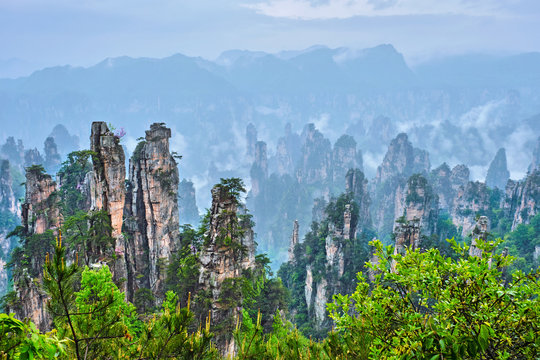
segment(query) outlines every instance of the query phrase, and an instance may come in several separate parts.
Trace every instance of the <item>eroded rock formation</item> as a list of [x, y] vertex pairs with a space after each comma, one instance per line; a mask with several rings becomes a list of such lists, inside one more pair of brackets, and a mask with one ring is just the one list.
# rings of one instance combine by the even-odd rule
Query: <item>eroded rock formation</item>
[[162, 294], [168, 261], [172, 253], [176, 252], [179, 245], [179, 223], [178, 194], [179, 176], [176, 162], [169, 150], [169, 139], [171, 135], [171, 130], [162, 124], [154, 123], [146, 133], [145, 141], [140, 143], [130, 160], [129, 179], [125, 205], [125, 227], [128, 237], [126, 245], [127, 279], [128, 287], [133, 293], [142, 288], [150, 289], [154, 294]]
[[345, 191], [352, 194], [354, 200], [358, 207], [358, 229], [372, 227], [372, 223], [370, 211], [371, 199], [368, 190], [368, 181], [361, 170], [357, 169], [350, 169], [347, 173], [345, 179]]
[[46, 311], [47, 297], [39, 286], [43, 272], [43, 266], [46, 252], [51, 250], [51, 242], [53, 234], [44, 234], [48, 230], [55, 230], [60, 226], [61, 217], [55, 183], [50, 175], [43, 173], [40, 167], [34, 166], [27, 169], [26, 174], [26, 191], [25, 200], [22, 206], [22, 224], [24, 236], [28, 239], [26, 244], [25, 254], [30, 260], [27, 265], [19, 264], [19, 268], [14, 271], [13, 277], [14, 289], [16, 293], [17, 303], [8, 305], [8, 311], [14, 312], [19, 319], [29, 318], [43, 331], [50, 329], [52, 320]]
[[294, 223], [288, 253], [288, 261], [292, 263], [295, 261], [294, 250], [296, 246], [299, 242], [299, 227], [298, 220], [295, 220]]
[[[324, 238], [324, 264], [315, 259], [321, 258], [320, 254], [305, 254], [307, 262], [305, 269], [305, 276], [304, 292], [308, 315], [314, 319], [314, 325], [317, 330], [322, 330], [330, 327], [330, 321], [326, 313], [326, 305], [334, 294], [350, 290], [348, 282], [344, 277], [346, 269], [350, 269], [357, 265], [354, 252], [358, 245], [359, 238], [357, 238], [358, 208], [354, 202], [339, 205], [340, 199], [331, 202], [329, 206], [333, 208], [333, 214], [326, 217], [324, 221], [308, 235], [309, 246], [321, 246], [316, 244]], [[337, 216], [336, 212], [341, 209], [341, 216]]]
[[55, 172], [59, 169], [61, 161], [60, 153], [59, 155], [58, 151], [57, 146], [53, 137], [47, 137], [44, 143], [44, 151], [45, 157], [44, 162], [44, 166], [48, 172]]
[[333, 171], [333, 180], [334, 184], [341, 184], [349, 169], [356, 169], [354, 168], [362, 169], [362, 163], [361, 152], [358, 156], [356, 149], [356, 142], [352, 136], [346, 135], [342, 135], [336, 142], [334, 145], [332, 157]]
[[402, 216], [399, 199], [404, 199], [406, 188], [406, 183], [410, 176], [414, 174], [428, 174], [430, 167], [429, 156], [427, 152], [413, 147], [406, 134], [402, 133], [395, 138], [391, 142], [381, 165], [377, 168], [377, 174], [372, 187], [373, 197], [374, 200], [371, 208], [375, 226], [379, 233], [382, 237], [387, 236], [391, 233], [396, 217]]
[[185, 224], [190, 224], [195, 227], [196, 227], [199, 222], [199, 215], [197, 206], [196, 201], [196, 194], [194, 184], [190, 180], [183, 179], [179, 184], [178, 193], [179, 195], [178, 200], [180, 223]]
[[[397, 207], [396, 205], [397, 212], [395, 215], [396, 218], [403, 216], [404, 221], [417, 223], [423, 235], [430, 235], [436, 233], [439, 206], [438, 197], [433, 190], [424, 176], [418, 174], [412, 176], [408, 179], [404, 196], [400, 199], [396, 199]], [[396, 226], [394, 232], [399, 231], [402, 226]]]
[[3, 296], [7, 289], [8, 283], [7, 269], [5, 267], [12, 249], [14, 246], [14, 239], [8, 239], [7, 234], [11, 231], [13, 226], [17, 225], [20, 214], [20, 211], [13, 187], [13, 182], [10, 170], [10, 164], [8, 160], [0, 160], [0, 215], [2, 218], [2, 224], [0, 227], [0, 297]]
[[449, 211], [453, 208], [454, 202], [460, 187], [464, 186], [468, 183], [470, 175], [469, 169], [464, 165], [456, 165], [452, 170], [445, 162], [441, 166], [431, 171], [429, 178], [435, 192], [439, 197], [439, 204], [440, 208]]
[[255, 154], [255, 144], [257, 141], [257, 131], [255, 127], [252, 123], [249, 123], [246, 128], [246, 155], [247, 155], [249, 159], [254, 159], [253, 158]]
[[292, 132], [290, 123], [288, 123], [285, 128], [285, 136], [278, 139], [275, 158], [276, 170], [277, 174], [281, 176], [286, 174], [290, 175], [294, 175], [296, 162], [300, 159], [301, 145], [301, 141], [299, 135]]
[[531, 218], [535, 216], [540, 210], [540, 168], [527, 175], [526, 179], [519, 181], [508, 181], [505, 193], [505, 199], [503, 206], [506, 216], [512, 220], [512, 231], [520, 224], [528, 224]]
[[262, 194], [265, 194], [265, 189], [266, 181], [268, 177], [268, 167], [267, 150], [267, 146], [265, 142], [261, 141], [257, 141], [255, 144], [254, 161], [250, 171], [252, 187], [251, 189], [251, 193], [253, 197], [257, 197]]
[[124, 184], [126, 176], [125, 163], [125, 155], [122, 147], [119, 143], [119, 139], [108, 128], [105, 122], [94, 122], [92, 125], [90, 141], [90, 149], [97, 154], [93, 159], [93, 172], [91, 175], [90, 188], [91, 210], [105, 210], [110, 214], [112, 230], [112, 234], [114, 238], [119, 238], [122, 232], [123, 214], [125, 199], [125, 191]]
[[466, 185], [459, 188], [453, 207], [450, 213], [453, 222], [456, 227], [461, 227], [463, 237], [470, 235], [476, 223], [476, 214], [480, 212], [484, 212], [488, 210], [490, 206], [490, 194], [485, 183], [475, 181], [477, 182], [468, 182]]
[[323, 136], [315, 127], [315, 125], [310, 123], [305, 127], [301, 136], [303, 141], [302, 156], [299, 166], [296, 171], [297, 183], [310, 185], [317, 184], [326, 183], [331, 179], [332, 159], [332, 151], [330, 141]]
[[228, 187], [221, 185], [216, 185], [212, 190], [212, 205], [210, 211], [210, 223], [204, 246], [200, 256], [200, 268], [199, 285], [211, 295], [211, 318], [212, 324], [219, 325], [220, 329], [216, 334], [216, 343], [222, 352], [230, 354], [234, 353], [234, 342], [232, 334], [236, 320], [240, 313], [236, 305], [232, 305], [225, 299], [231, 291], [237, 296], [239, 291], [237, 279], [243, 275], [245, 270], [255, 268], [255, 249], [254, 234], [249, 220], [240, 216], [239, 203]]
[[[99, 210], [105, 211], [109, 214], [112, 230], [111, 235], [114, 240], [114, 248], [118, 259], [111, 266], [115, 280], [127, 279], [127, 272], [125, 258], [125, 240], [122, 232], [125, 197], [125, 157], [123, 149], [119, 142], [119, 138], [109, 129], [105, 122], [94, 122], [91, 129], [90, 148], [95, 154], [92, 160], [93, 164], [93, 171], [86, 176], [87, 182], [90, 210], [94, 211]], [[127, 283], [122, 281], [122, 290], [128, 293]], [[93, 254], [94, 259], [102, 254]]]
[[479, 240], [485, 241], [488, 239], [488, 235], [490, 228], [489, 223], [489, 219], [485, 216], [480, 216], [478, 219], [476, 224], [472, 231], [472, 238], [471, 245], [469, 249], [469, 256], [482, 257], [482, 253], [483, 253], [482, 249], [477, 247]]
[[495, 157], [491, 163], [488, 170], [486, 178], [486, 186], [493, 188], [498, 188], [504, 190], [507, 182], [510, 177], [510, 174], [507, 167], [507, 162], [505, 149], [501, 147], [498, 151]]
[[42, 165], [44, 162], [42, 157], [40, 153], [36, 148], [33, 149], [31, 149], [25, 150], [24, 155], [24, 167], [28, 167], [34, 165]]

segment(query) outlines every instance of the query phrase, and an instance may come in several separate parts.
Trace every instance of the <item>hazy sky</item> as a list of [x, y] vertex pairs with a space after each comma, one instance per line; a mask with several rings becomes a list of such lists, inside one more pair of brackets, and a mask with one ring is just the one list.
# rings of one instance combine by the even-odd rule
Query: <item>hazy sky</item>
[[222, 51], [233, 48], [271, 51], [306, 48], [317, 43], [333, 47], [344, 46], [362, 48], [390, 42], [412, 63], [427, 57], [467, 52], [505, 52], [540, 51], [540, 0], [201, 0], [0, 0], [0, 60], [18, 58], [37, 65], [69, 64], [78, 65], [91, 65], [107, 57], [124, 55], [135, 56], [163, 57], [176, 53], [214, 58]]

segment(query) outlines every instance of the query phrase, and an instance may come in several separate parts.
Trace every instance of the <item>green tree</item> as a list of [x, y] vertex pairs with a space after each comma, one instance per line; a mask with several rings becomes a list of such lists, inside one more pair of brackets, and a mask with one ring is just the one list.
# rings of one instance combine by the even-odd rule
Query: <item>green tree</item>
[[88, 172], [92, 170], [92, 166], [90, 159], [96, 156], [95, 152], [88, 150], [82, 150], [70, 153], [67, 160], [62, 165], [58, 173], [58, 177], [60, 181], [61, 186], [59, 190], [61, 199], [62, 213], [66, 218], [69, 216], [75, 215], [80, 209], [85, 207], [86, 197], [82, 192], [83, 183]]
[[[103, 359], [110, 358], [111, 350], [128, 346], [130, 340], [140, 325], [135, 315], [135, 308], [132, 304], [124, 302], [124, 296], [112, 281], [112, 276], [108, 267], [104, 266], [97, 271], [89, 270], [87, 266], [82, 272], [78, 264], [78, 256], [71, 264], [67, 264], [65, 255], [66, 249], [62, 244], [61, 233], [56, 242], [52, 258], [47, 254], [45, 263], [43, 279], [43, 287], [50, 297], [48, 304], [48, 311], [52, 315], [55, 326], [60, 336], [67, 338], [72, 346], [70, 350], [71, 357], [79, 359]], [[80, 286], [80, 291], [74, 290]]]
[[25, 322], [15, 319], [13, 314], [9, 314], [0, 313], [0, 359], [18, 359], [22, 360], [31, 359], [55, 359], [60, 357], [65, 354], [66, 340], [59, 340], [54, 331], [46, 334], [40, 333], [35, 324], [29, 321]]
[[131, 347], [129, 352], [124, 352], [126, 358], [135, 359], [218, 359], [219, 355], [216, 349], [212, 346], [211, 341], [212, 335], [209, 331], [209, 326], [202, 328], [195, 332], [189, 332], [189, 327], [193, 319], [193, 314], [190, 310], [190, 301], [188, 300], [186, 307], [181, 307], [177, 297], [172, 291], [168, 291], [166, 296], [161, 313], [146, 322], [142, 328], [141, 335]]
[[115, 257], [114, 250], [114, 239], [112, 236], [112, 228], [109, 214], [104, 210], [98, 210], [89, 212], [79, 211], [73, 215], [66, 218], [63, 225], [63, 232], [70, 249], [77, 251], [82, 255], [85, 265], [89, 265], [101, 258], [101, 260], [111, 260]]
[[[537, 358], [540, 353], [540, 272], [525, 274], [519, 271], [513, 274], [512, 282], [505, 284], [501, 271], [511, 263], [511, 258], [498, 255], [491, 256], [493, 248], [502, 241], [479, 242], [478, 246], [484, 251], [482, 258], [467, 256], [468, 247], [459, 245], [453, 240], [453, 248], [461, 257], [457, 260], [442, 256], [437, 249], [409, 251], [404, 256], [394, 255], [392, 247], [385, 247], [378, 241], [371, 243], [376, 247], [379, 264], [369, 266], [378, 273], [372, 287], [359, 272], [357, 290], [351, 295], [337, 295], [328, 307], [343, 345], [340, 356], [353, 359], [371, 358], [472, 359], [494, 359]], [[392, 261], [397, 261], [395, 271], [390, 270]]]

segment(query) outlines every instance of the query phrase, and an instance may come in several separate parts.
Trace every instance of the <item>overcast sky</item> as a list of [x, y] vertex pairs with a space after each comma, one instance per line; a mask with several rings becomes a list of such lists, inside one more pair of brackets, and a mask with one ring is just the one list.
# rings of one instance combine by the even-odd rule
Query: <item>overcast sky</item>
[[226, 49], [263, 50], [273, 52], [286, 49], [301, 49], [316, 44], [362, 48], [388, 43], [393, 44], [411, 64], [433, 56], [470, 52], [511, 53], [540, 50], [540, 0], [104, 0], [0, 0], [0, 60], [18, 58], [36, 65], [54, 65], [58, 64], [91, 65], [105, 58], [125, 55], [132, 56], [162, 57], [177, 53], [213, 59]]

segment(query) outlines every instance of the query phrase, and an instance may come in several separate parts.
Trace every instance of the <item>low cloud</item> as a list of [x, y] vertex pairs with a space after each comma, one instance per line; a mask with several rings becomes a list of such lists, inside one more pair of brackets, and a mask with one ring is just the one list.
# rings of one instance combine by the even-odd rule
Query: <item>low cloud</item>
[[454, 15], [487, 16], [500, 15], [501, 10], [499, 5], [493, 0], [471, 0], [467, 1], [457, 0], [434, 1], [430, 0], [329, 0], [325, 1], [303, 0], [269, 0], [251, 4], [244, 5], [260, 14], [273, 17], [307, 20], [322, 19], [343, 19], [358, 16], [396, 16], [419, 15], [443, 15], [450, 14]]

